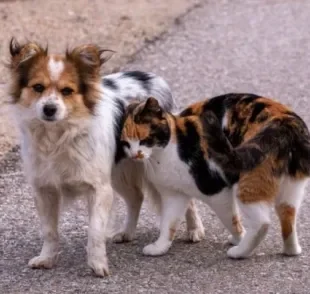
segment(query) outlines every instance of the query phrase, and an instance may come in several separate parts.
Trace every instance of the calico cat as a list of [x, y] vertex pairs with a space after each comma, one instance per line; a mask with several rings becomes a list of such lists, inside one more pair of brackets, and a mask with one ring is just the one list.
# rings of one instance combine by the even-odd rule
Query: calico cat
[[[250, 94], [227, 94], [194, 104], [176, 116], [163, 110], [155, 98], [150, 98], [145, 102], [128, 106], [121, 138], [124, 150], [128, 157], [144, 162], [146, 177], [154, 184], [162, 198], [161, 232], [157, 241], [144, 247], [143, 252], [149, 255], [159, 255], [168, 251], [179, 223], [179, 216], [184, 214], [190, 198], [195, 197], [207, 203], [214, 211], [231, 234], [229, 240], [234, 246], [229, 249], [227, 253], [230, 258], [247, 258], [264, 238], [268, 230], [271, 210], [274, 204], [280, 220], [284, 245], [283, 253], [287, 255], [297, 255], [301, 253], [296, 230], [296, 218], [303, 197], [306, 184], [310, 174], [310, 136], [307, 126], [299, 116], [283, 105], [270, 99]], [[239, 210], [244, 218], [246, 232], [240, 222]]]

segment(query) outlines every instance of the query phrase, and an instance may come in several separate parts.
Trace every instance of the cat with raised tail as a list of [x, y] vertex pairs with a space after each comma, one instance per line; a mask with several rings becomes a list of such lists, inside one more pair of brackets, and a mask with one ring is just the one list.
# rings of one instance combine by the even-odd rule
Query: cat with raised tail
[[[187, 108], [178, 115], [174, 115], [164, 110], [155, 98], [150, 98], [146, 101], [131, 104], [127, 108], [126, 117], [121, 137], [121, 143], [128, 158], [144, 162], [146, 176], [161, 196], [161, 230], [159, 239], [143, 248], [143, 253], [149, 255], [161, 255], [169, 250], [180, 221], [180, 216], [184, 215], [189, 201], [193, 197], [206, 202], [214, 211], [230, 233], [229, 241], [233, 246], [226, 252], [230, 258], [247, 258], [266, 236], [271, 220], [271, 210], [274, 205], [280, 220], [284, 245], [283, 253], [287, 255], [297, 255], [301, 253], [296, 230], [296, 219], [310, 173], [310, 136], [307, 126], [301, 118], [284, 105], [270, 99], [251, 94], [227, 94], [197, 103]], [[239, 213], [243, 216], [246, 232], [241, 223]]]

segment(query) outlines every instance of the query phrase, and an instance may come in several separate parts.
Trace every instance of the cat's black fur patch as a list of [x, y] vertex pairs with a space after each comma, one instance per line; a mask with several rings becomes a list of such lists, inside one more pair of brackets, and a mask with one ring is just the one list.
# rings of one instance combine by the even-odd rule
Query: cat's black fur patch
[[177, 127], [176, 129], [176, 133], [178, 144], [178, 152], [181, 160], [186, 163], [189, 167], [190, 173], [193, 177], [198, 188], [204, 195], [210, 196], [220, 192], [223, 188], [228, 187], [226, 183], [219, 173], [210, 169], [208, 162], [205, 160], [203, 151], [201, 150], [200, 143], [200, 137], [195, 126], [192, 122], [188, 121], [185, 124], [186, 133], [183, 133], [183, 131]]
[[[254, 104], [253, 110], [251, 116], [249, 120], [249, 122], [253, 123], [258, 117], [261, 112], [266, 108], [266, 104], [261, 102], [258, 102]], [[267, 117], [266, 118], [267, 120]]]
[[158, 124], [160, 125], [155, 124], [151, 124], [151, 129], [150, 136], [140, 141], [140, 145], [144, 145], [148, 147], [152, 147], [155, 145], [162, 147], [164, 147], [169, 143], [170, 137], [170, 129], [168, 125], [164, 124]]

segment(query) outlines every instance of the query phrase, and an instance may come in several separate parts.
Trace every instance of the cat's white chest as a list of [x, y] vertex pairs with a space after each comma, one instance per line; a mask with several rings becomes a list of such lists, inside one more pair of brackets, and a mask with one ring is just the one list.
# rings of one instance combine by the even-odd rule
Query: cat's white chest
[[176, 191], [179, 191], [190, 194], [191, 193], [198, 193], [196, 185], [193, 178], [190, 174], [189, 170], [189, 166], [182, 161], [179, 157], [177, 151], [177, 146], [174, 144], [169, 144], [164, 150], [156, 152], [152, 157], [146, 164], [146, 169], [147, 177], [157, 186], [161, 187], [165, 189], [172, 189]]

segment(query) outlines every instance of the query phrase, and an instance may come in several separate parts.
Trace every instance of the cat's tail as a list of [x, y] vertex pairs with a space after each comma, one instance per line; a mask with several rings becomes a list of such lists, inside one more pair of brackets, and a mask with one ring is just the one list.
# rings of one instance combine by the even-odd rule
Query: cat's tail
[[257, 144], [250, 142], [242, 145], [242, 146], [234, 148], [229, 141], [222, 129], [222, 127], [219, 121], [213, 112], [210, 111], [202, 113], [201, 117], [203, 125], [204, 134], [204, 138], [207, 144], [210, 157], [219, 165], [225, 170], [237, 172], [247, 171], [252, 169], [262, 162], [265, 158], [265, 154], [260, 148]]
[[283, 172], [291, 176], [295, 176], [299, 173], [299, 176], [310, 176], [310, 134], [307, 126], [303, 120], [299, 116], [292, 112], [290, 112], [285, 116], [273, 119], [266, 128], [265, 128], [252, 139], [248, 142], [259, 145], [262, 151], [265, 153], [273, 154], [277, 160], [282, 161]]

